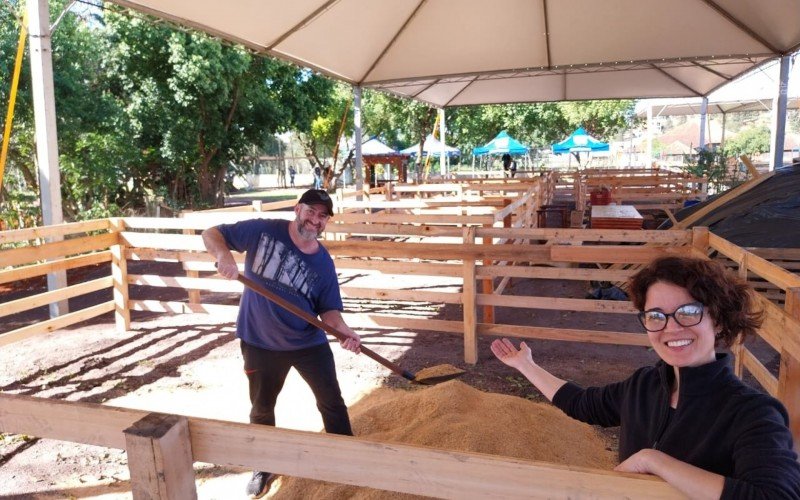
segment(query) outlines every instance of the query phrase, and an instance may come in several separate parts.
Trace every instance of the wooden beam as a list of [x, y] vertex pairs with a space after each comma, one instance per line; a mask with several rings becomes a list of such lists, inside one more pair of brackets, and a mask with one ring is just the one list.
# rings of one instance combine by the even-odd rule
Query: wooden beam
[[44, 275], [54, 271], [64, 270], [93, 265], [111, 261], [111, 251], [99, 251], [91, 254], [50, 261], [43, 263], [30, 265], [7, 270], [5, 271], [0, 271], [0, 284], [13, 282]]
[[753, 355], [751, 351], [743, 347], [741, 348], [742, 366], [747, 369], [769, 394], [775, 397], [778, 396], [779, 382], [762, 363]]
[[557, 241], [561, 243], [585, 242], [590, 241], [594, 242], [659, 243], [680, 246], [691, 242], [691, 232], [686, 230], [680, 231], [634, 230], [588, 229], [576, 229], [566, 228], [562, 229], [550, 228], [491, 228], [483, 227], [477, 229], [476, 237], [485, 237]]
[[[483, 454], [448, 451], [395, 443], [369, 441], [347, 436], [280, 429], [273, 427], [189, 417], [188, 422], [193, 460], [226, 466], [241, 467], [251, 470], [269, 470], [280, 474], [435, 497], [452, 499], [494, 497], [508, 499], [528, 499], [533, 497], [614, 498], [624, 497], [662, 499], [682, 498], [679, 492], [660, 479], [647, 475], [629, 474], [500, 457]], [[93, 404], [51, 400], [0, 393], [0, 427], [2, 431], [122, 449], [126, 446], [123, 431], [144, 416], [145, 412]]]
[[750, 180], [724, 193], [687, 217], [679, 222], [678, 226], [673, 226], [674, 229], [685, 229], [693, 225], [708, 214], [727, 203], [754, 188], [774, 175], [774, 171]]
[[238, 311], [238, 305], [204, 304], [192, 304], [184, 302], [149, 300], [129, 300], [129, 306], [131, 310], [170, 313], [204, 313], [218, 315], [231, 315], [234, 321]]
[[113, 245], [117, 243], [118, 236], [114, 233], [106, 233], [104, 234], [77, 238], [34, 246], [23, 247], [7, 250], [0, 252], [0, 261], [5, 266], [15, 266], [39, 261], [55, 259], [62, 259], [66, 256], [102, 250], [107, 250]]
[[377, 300], [392, 300], [456, 304], [462, 304], [462, 292], [437, 292], [412, 289], [386, 289], [342, 286], [341, 291], [343, 296], [349, 298], [363, 298]]
[[478, 324], [478, 331], [480, 335], [508, 336], [529, 339], [539, 339], [619, 345], [628, 345], [648, 347], [651, 345], [647, 336], [643, 334], [620, 332], [585, 330], [525, 326], [502, 324]]
[[46, 333], [77, 323], [81, 322], [114, 310], [114, 301], [110, 301], [103, 303], [70, 313], [45, 321], [37, 323], [1, 334], [0, 335], [0, 346], [7, 345], [27, 338]]
[[489, 276], [498, 277], [507, 276], [520, 278], [541, 279], [575, 280], [580, 281], [624, 281], [634, 274], [634, 270], [599, 269], [564, 267], [530, 266], [522, 265], [491, 265], [478, 267], [476, 273], [478, 277]]
[[689, 251], [687, 247], [666, 247], [611, 245], [597, 246], [576, 246], [555, 245], [548, 247], [551, 249], [550, 262], [569, 262], [584, 263], [588, 262], [618, 264], [646, 264], [658, 257], [666, 255], [684, 255]]
[[560, 310], [611, 313], [636, 313], [637, 311], [629, 301], [618, 301], [583, 299], [576, 299], [557, 297], [508, 296], [492, 294], [478, 294], [476, 302], [480, 305], [491, 305], [501, 307], [512, 307], [532, 309]]
[[178, 250], [193, 251], [205, 251], [205, 247], [203, 243], [200, 235], [165, 234], [147, 233], [138, 233], [126, 231], [120, 233], [121, 240], [123, 244], [129, 247], [140, 248], [148, 248]]
[[751, 177], [752, 178], [756, 178], [760, 175], [755, 166], [747, 155], [741, 155], [739, 158], [746, 167]]
[[113, 285], [112, 278], [110, 276], [72, 285], [62, 289], [45, 292], [0, 304], [0, 317], [2, 317], [39, 307], [110, 287]]
[[215, 292], [241, 292], [243, 289], [243, 285], [236, 281], [218, 278], [203, 278], [177, 277], [153, 275], [128, 275], [127, 284], [134, 285], [160, 287], [172, 287], [190, 289], [205, 290]]
[[43, 240], [49, 237], [58, 236], [64, 237], [68, 235], [93, 231], [106, 230], [110, 228], [110, 219], [96, 219], [94, 220], [59, 224], [22, 229], [4, 231], [0, 231], [0, 245], [22, 241], [37, 240]]

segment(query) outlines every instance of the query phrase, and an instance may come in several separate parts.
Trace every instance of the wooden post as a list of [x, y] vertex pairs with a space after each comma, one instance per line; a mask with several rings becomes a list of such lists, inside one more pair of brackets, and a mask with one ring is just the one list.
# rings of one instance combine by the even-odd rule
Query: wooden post
[[126, 248], [118, 234], [124, 229], [124, 223], [121, 218], [111, 219], [111, 226], [118, 236], [118, 244], [110, 246], [110, 250], [112, 255], [111, 266], [113, 285], [113, 298], [115, 306], [115, 322], [117, 331], [122, 332], [126, 331], [130, 329], [130, 310], [128, 306], [129, 294], [129, 289], [127, 281], [127, 261], [125, 253]]
[[[784, 348], [781, 353], [778, 391], [777, 395], [788, 411], [790, 426], [794, 441], [795, 451], [800, 450], [800, 360], [795, 358]], [[800, 321], [800, 287], [791, 287], [786, 289], [785, 308], [786, 312], [796, 320]]]
[[[394, 194], [393, 191], [393, 187], [391, 182], [384, 183], [384, 187], [385, 193], [384, 191], [386, 201], [389, 202], [393, 201]], [[385, 213], [389, 214], [395, 211], [388, 207], [385, 209]]]
[[692, 240], [691, 244], [693, 248], [693, 254], [698, 257], [702, 257], [707, 258], [709, 251], [709, 231], [707, 227], [692, 227]]
[[[188, 299], [189, 304], [198, 304], [201, 302], [200, 295], [200, 290], [194, 289], [187, 289]], [[187, 277], [192, 278], [200, 278], [200, 271], [185, 269], [185, 273]], [[182, 233], [186, 235], [195, 235], [196, 231], [193, 229], [183, 229]], [[259, 204], [259, 210], [255, 210], [260, 212], [260, 201]], [[186, 265], [185, 262], [183, 265], [184, 269]], [[255, 209], [255, 200], [254, 203], [254, 211]]]
[[191, 444], [187, 417], [150, 413], [124, 431], [133, 498], [137, 500], [197, 499], [192, 459]]
[[[739, 336], [732, 345], [732, 351], [734, 355], [734, 372], [739, 378], [743, 378], [744, 364], [743, 347], [741, 341], [741, 336]], [[743, 252], [738, 263], [738, 274], [746, 283], [748, 274], [747, 261], [748, 252]]]
[[[478, 359], [477, 317], [476, 274], [476, 265], [474, 259], [464, 260], [462, 294], [464, 333], [464, 354], [465, 362], [471, 364], [476, 364]], [[471, 245], [475, 243], [475, 236], [476, 230], [474, 226], [464, 228], [463, 240], [465, 245]]]
[[[494, 322], [494, 306], [490, 305], [484, 305], [483, 310], [483, 322], [493, 324]], [[494, 290], [493, 287], [493, 277], [489, 277], [482, 280], [482, 292], [485, 294], [492, 294]], [[493, 238], [485, 235], [482, 239], [482, 243], [489, 246], [493, 246]], [[490, 259], [486, 259], [482, 261], [484, 265], [492, 265], [493, 261]], [[493, 224], [487, 224], [485, 227], [492, 228]]]

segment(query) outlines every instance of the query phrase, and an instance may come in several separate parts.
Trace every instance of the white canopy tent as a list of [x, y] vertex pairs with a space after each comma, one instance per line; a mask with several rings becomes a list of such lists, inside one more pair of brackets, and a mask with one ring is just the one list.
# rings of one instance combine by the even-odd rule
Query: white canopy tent
[[[255, 51], [306, 66], [355, 86], [354, 112], [360, 125], [360, 88], [370, 87], [425, 102], [437, 107], [498, 103], [627, 98], [705, 96], [746, 72], [771, 60], [786, 61], [791, 53], [800, 48], [800, 0], [670, 0], [618, 0], [612, 3], [584, 0], [300, 0], [288, 3], [281, 0], [108, 0], [115, 3], [245, 45]], [[774, 136], [782, 149], [786, 106], [778, 106], [784, 120], [776, 119]], [[360, 149], [356, 150], [356, 166], [360, 167]], [[456, 14], [459, 22], [443, 22]]]
[[[675, 116], [700, 115], [702, 124], [708, 123], [704, 115], [715, 114], [722, 114], [722, 139], [724, 143], [726, 116], [730, 113], [757, 111], [771, 111], [775, 122], [780, 111], [775, 107], [779, 97], [778, 91], [781, 86], [780, 64], [769, 63], [751, 71], [705, 97], [653, 99], [644, 99], [637, 102], [635, 110], [636, 115], [641, 118], [648, 117], [648, 151], [652, 140], [652, 119], [661, 116]], [[800, 67], [797, 63], [798, 52], [792, 56], [793, 62], [788, 80], [783, 88], [786, 93], [786, 109], [800, 109]], [[777, 163], [783, 152], [772, 152], [773, 163]], [[704, 127], [700, 132], [699, 144], [706, 144]], [[774, 139], [771, 146], [775, 148]]]
[[[361, 168], [360, 89], [367, 86], [422, 101], [437, 107], [497, 103], [626, 98], [705, 96], [748, 70], [775, 59], [788, 60], [788, 54], [800, 49], [800, 0], [670, 0], [618, 0], [612, 3], [587, 0], [298, 0], [289, 2], [274, 0], [108, 0], [114, 3], [242, 44], [255, 51], [305, 66], [353, 85], [356, 132], [356, 166]], [[54, 116], [45, 118], [45, 108], [54, 113], [49, 42], [48, 0], [27, 0], [31, 21], [31, 44], [43, 57], [31, 57], [37, 119], [38, 158], [43, 185], [51, 185], [53, 199], [41, 197], [44, 209], [58, 213], [44, 221], [56, 224], [61, 216]], [[778, 119], [775, 127], [782, 146], [783, 125]], [[456, 16], [459, 22], [443, 22]], [[779, 108], [785, 110], [785, 95]]]
[[[754, 3], [737, 0], [619, 0], [613, 3], [590, 0], [356, 0], [302, 0], [287, 2], [280, 0], [110, 0], [116, 3], [238, 42], [253, 50], [298, 63], [357, 86], [381, 89], [442, 107], [475, 104], [619, 98], [704, 96], [751, 68], [800, 48], [800, 0], [762, 0]], [[458, 22], [444, 22], [456, 15]]]
[[[779, 68], [777, 64], [771, 63], [751, 71], [708, 95], [707, 114], [725, 114], [734, 112], [761, 111], [772, 110], [779, 84]], [[701, 114], [702, 97], [646, 99], [637, 101], [635, 111], [641, 119], [647, 116], [648, 108], [652, 108], [653, 116], [680, 116]], [[800, 108], [800, 66], [796, 61], [798, 54], [794, 54], [795, 60], [788, 83], [787, 94], [787, 108]]]

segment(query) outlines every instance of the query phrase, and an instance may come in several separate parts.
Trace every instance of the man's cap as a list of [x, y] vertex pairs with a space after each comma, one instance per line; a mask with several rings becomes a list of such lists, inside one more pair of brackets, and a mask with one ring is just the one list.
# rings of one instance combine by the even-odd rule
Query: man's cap
[[309, 189], [303, 194], [299, 200], [299, 203], [309, 205], [324, 205], [327, 209], [328, 215], [332, 216], [334, 215], [333, 208], [333, 203], [331, 198], [327, 192], [323, 190], [313, 189]]

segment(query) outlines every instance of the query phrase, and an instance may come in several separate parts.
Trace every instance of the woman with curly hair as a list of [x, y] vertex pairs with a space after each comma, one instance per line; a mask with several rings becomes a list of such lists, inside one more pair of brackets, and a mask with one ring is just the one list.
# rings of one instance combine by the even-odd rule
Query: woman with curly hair
[[654, 366], [639, 369], [626, 380], [602, 387], [583, 388], [552, 375], [534, 362], [530, 348], [523, 341], [518, 349], [507, 339], [495, 340], [490, 349], [504, 363], [518, 370], [560, 409], [573, 418], [595, 425], [620, 427], [618, 471], [657, 475], [691, 498], [743, 498], [800, 499], [800, 469], [789, 429], [787, 412], [779, 401], [743, 383], [731, 370], [731, 355], [714, 351], [718, 343], [728, 347], [755, 333], [761, 324], [762, 313], [756, 306], [754, 293], [744, 281], [720, 264], [704, 259], [671, 256], [656, 259], [630, 279], [630, 298], [639, 312], [638, 316], [660, 361]]

